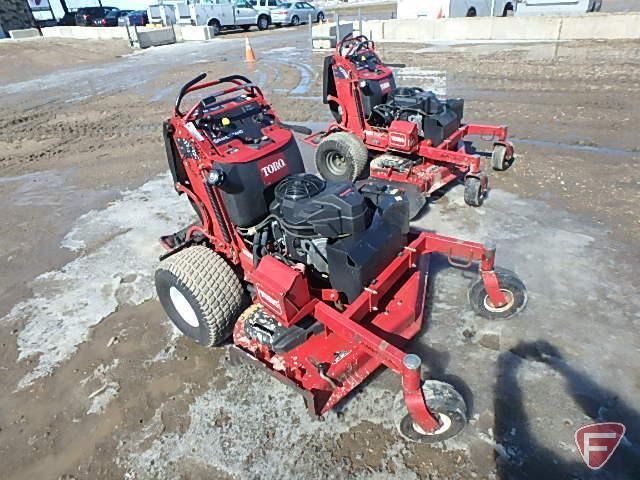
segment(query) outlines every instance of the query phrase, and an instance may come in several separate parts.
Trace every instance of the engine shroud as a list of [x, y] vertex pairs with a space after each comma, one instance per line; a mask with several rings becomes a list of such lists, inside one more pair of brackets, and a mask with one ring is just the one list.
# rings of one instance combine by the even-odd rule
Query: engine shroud
[[297, 174], [283, 179], [275, 189], [275, 198], [270, 207], [271, 212], [281, 223], [289, 257], [312, 266], [319, 272], [327, 274], [331, 287], [343, 293], [349, 303], [353, 301], [363, 289], [388, 263], [406, 243], [406, 238], [409, 228], [409, 209], [407, 200], [395, 189], [381, 185], [368, 185], [358, 188], [353, 183], [341, 182], [325, 182], [311, 174]]

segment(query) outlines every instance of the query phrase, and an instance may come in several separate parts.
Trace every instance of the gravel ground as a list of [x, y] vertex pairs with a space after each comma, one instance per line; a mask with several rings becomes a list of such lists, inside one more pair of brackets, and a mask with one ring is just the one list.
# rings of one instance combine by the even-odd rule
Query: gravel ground
[[[385, 370], [322, 422], [310, 421], [299, 398], [270, 378], [247, 367], [230, 367], [225, 360], [227, 347], [203, 350], [175, 334], [153, 294], [152, 275], [158, 252], [157, 237], [191, 221], [189, 207], [172, 192], [159, 133], [180, 85], [203, 70], [214, 76], [238, 72], [256, 80], [284, 119], [318, 126], [330, 118], [320, 100], [322, 55], [309, 52], [306, 28], [249, 34], [259, 60], [255, 65], [243, 63], [244, 37], [231, 33], [207, 43], [173, 45], [132, 53], [120, 44], [103, 41], [103, 49], [81, 42], [33, 40], [0, 45], [0, 66], [9, 58], [23, 58], [21, 67], [0, 78], [0, 96], [4, 114], [0, 122], [0, 197], [3, 207], [0, 219], [0, 324], [3, 391], [0, 395], [0, 457], [5, 478], [313, 478], [586, 478], [632, 479], [640, 477], [639, 287], [637, 277], [640, 243], [639, 152], [634, 127], [640, 119], [640, 43], [579, 42], [556, 45], [424, 46], [384, 45], [383, 59], [409, 65], [397, 71], [399, 84], [431, 88], [446, 96], [464, 96], [466, 121], [508, 124], [519, 155], [511, 170], [491, 175], [491, 193], [483, 208], [464, 207], [460, 185], [434, 200], [415, 226], [479, 241], [494, 239], [498, 245], [498, 264], [517, 271], [529, 288], [530, 305], [520, 318], [492, 323], [473, 315], [465, 299], [471, 276], [433, 259], [428, 326], [408, 349], [422, 355], [432, 377], [455, 383], [469, 404], [471, 424], [458, 438], [431, 447], [402, 441], [392, 424], [399, 379]], [[624, 421], [628, 433], [609, 465], [595, 473], [583, 465], [572, 438], [576, 427], [602, 419]], [[306, 162], [312, 169], [312, 152], [302, 147]]]

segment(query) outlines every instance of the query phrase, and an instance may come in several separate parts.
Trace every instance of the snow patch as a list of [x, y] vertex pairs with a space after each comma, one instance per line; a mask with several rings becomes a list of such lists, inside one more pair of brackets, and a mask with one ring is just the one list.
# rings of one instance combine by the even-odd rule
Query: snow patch
[[172, 191], [170, 174], [163, 174], [134, 190], [124, 192], [121, 199], [113, 202], [103, 210], [90, 212], [80, 217], [62, 242], [62, 247], [79, 252], [80, 256], [59, 269], [42, 274], [30, 284], [34, 295], [13, 307], [3, 321], [25, 321], [24, 326], [17, 335], [18, 361], [34, 358], [34, 367], [18, 384], [18, 390], [49, 374], [76, 351], [78, 345], [87, 340], [90, 330], [123, 304], [137, 305], [153, 297], [154, 291], [152, 274], [161, 250], [158, 244], [159, 237], [191, 221], [193, 216], [189, 204]]

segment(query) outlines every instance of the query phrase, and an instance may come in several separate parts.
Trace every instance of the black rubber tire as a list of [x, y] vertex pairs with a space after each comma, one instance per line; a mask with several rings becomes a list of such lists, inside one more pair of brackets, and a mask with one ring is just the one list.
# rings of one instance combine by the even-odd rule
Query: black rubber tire
[[258, 17], [257, 22], [257, 27], [260, 31], [267, 30], [269, 27], [270, 23], [270, 19], [266, 15], [262, 15]]
[[468, 299], [471, 306], [475, 313], [485, 318], [492, 319], [506, 319], [518, 314], [525, 308], [528, 300], [528, 294], [525, 286], [515, 273], [509, 270], [496, 267], [495, 271], [500, 284], [501, 290], [509, 293], [511, 300], [504, 309], [491, 309], [488, 303], [488, 296], [481, 278], [475, 281], [468, 290]]
[[[329, 135], [322, 140], [318, 146], [315, 156], [316, 167], [321, 177], [328, 181], [347, 181], [351, 182], [355, 181], [365, 168], [368, 160], [368, 152], [366, 147], [362, 141], [352, 133], [344, 132], [336, 132]], [[331, 168], [330, 164], [332, 156], [340, 157], [346, 162], [344, 166], [344, 171], [338, 171]]]
[[246, 32], [250, 30], [251, 26], [252, 25], [244, 25], [240, 27], [242, 28], [242, 30]]
[[506, 170], [509, 166], [509, 158], [507, 158], [507, 148], [505, 145], [497, 144], [494, 147], [492, 154], [492, 168], [497, 171], [502, 171]]
[[[208, 346], [218, 345], [225, 341], [231, 333], [235, 322], [246, 303], [245, 291], [239, 279], [231, 267], [222, 257], [206, 246], [197, 245], [182, 250], [162, 261], [155, 272], [155, 281], [158, 297], [168, 316], [181, 332], [201, 345]], [[173, 299], [172, 294], [185, 300], [193, 311], [197, 326], [190, 324], [178, 311]], [[177, 293], [170, 290], [176, 289]]]
[[322, 21], [325, 19], [325, 15], [321, 12], [319, 12], [316, 19], [317, 23], [323, 22]]
[[298, 16], [296, 15], [294, 15], [291, 20], [291, 25], [294, 26], [299, 26], [300, 24], [300, 20]]
[[403, 402], [397, 401], [396, 410], [404, 413], [397, 425], [401, 435], [408, 440], [423, 443], [436, 443], [454, 437], [464, 429], [467, 423], [467, 408], [465, 400], [452, 385], [438, 380], [427, 380], [423, 382], [422, 389], [428, 408], [433, 415], [439, 417], [443, 425], [433, 433], [423, 433], [417, 430], [411, 417], [406, 411]]
[[466, 16], [467, 17], [475, 17], [477, 16], [477, 12], [476, 12], [475, 8], [470, 8], [467, 13]]
[[483, 201], [483, 197], [482, 186], [481, 180], [475, 177], [469, 177], [465, 179], [464, 199], [465, 203], [470, 206], [477, 207], [481, 205]]
[[216, 36], [220, 34], [221, 28], [220, 24], [218, 20], [211, 20], [208, 25], [208, 26], [213, 28], [213, 36]]

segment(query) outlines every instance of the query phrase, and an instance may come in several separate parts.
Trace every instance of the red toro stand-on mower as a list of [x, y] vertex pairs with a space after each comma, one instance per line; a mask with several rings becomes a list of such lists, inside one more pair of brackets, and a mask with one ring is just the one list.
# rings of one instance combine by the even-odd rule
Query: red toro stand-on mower
[[[249, 359], [301, 393], [312, 414], [323, 415], [383, 364], [401, 375], [404, 398], [408, 412], [400, 423], [401, 432], [410, 439], [431, 442], [454, 436], [466, 423], [465, 401], [450, 384], [421, 378], [421, 358], [400, 348], [421, 331], [430, 253], [441, 252], [456, 266], [468, 267], [479, 261], [480, 278], [470, 289], [471, 304], [478, 313], [487, 317], [510, 317], [525, 306], [526, 289], [512, 273], [494, 270], [495, 249], [480, 244], [409, 229], [408, 203], [396, 188], [368, 183], [357, 188], [352, 182], [328, 182], [304, 172], [303, 162], [291, 130], [297, 128], [283, 124], [262, 95], [260, 88], [238, 74], [204, 84], [204, 73], [181, 88], [173, 117], [164, 124], [166, 150], [176, 190], [191, 200], [200, 221], [161, 239], [166, 249], [155, 276], [158, 296], [170, 319], [186, 335], [203, 345], [221, 345], [232, 333], [235, 359]], [[210, 87], [219, 88], [185, 112], [180, 109], [184, 95]]]
[[480, 206], [487, 189], [487, 176], [482, 172], [480, 157], [467, 152], [464, 140], [469, 136], [481, 136], [494, 142], [492, 165], [495, 170], [506, 170], [513, 159], [513, 146], [507, 139], [507, 127], [502, 127], [462, 123], [464, 101], [460, 99], [441, 101], [431, 92], [415, 87], [396, 87], [392, 70], [380, 60], [375, 51], [375, 44], [364, 36], [353, 37], [349, 33], [336, 47], [334, 54], [325, 58], [323, 80], [323, 102], [328, 105], [336, 121], [328, 129], [307, 137], [305, 141], [316, 148], [316, 167], [325, 180], [356, 180], [364, 170], [370, 158], [370, 178], [403, 187], [411, 202], [411, 219], [415, 216], [424, 205], [428, 196], [449, 183], [464, 176], [465, 182], [464, 202], [472, 206]]

